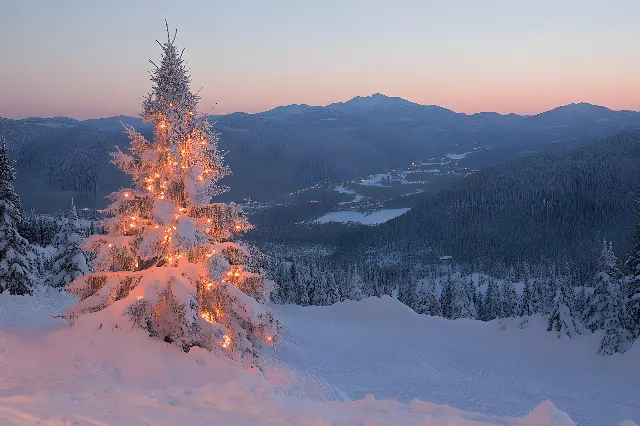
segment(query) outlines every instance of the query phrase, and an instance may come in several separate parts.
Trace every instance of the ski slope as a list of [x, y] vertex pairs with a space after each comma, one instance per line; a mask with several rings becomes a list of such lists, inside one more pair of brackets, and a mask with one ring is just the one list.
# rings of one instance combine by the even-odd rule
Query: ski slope
[[[265, 354], [265, 371], [246, 371], [197, 347], [187, 353], [136, 330], [72, 328], [50, 317], [73, 303], [73, 298], [50, 289], [30, 298], [0, 294], [0, 425], [297, 425], [322, 426], [326, 425], [517, 426], [574, 426], [572, 419], [545, 399], [556, 398], [565, 411], [574, 410], [578, 424], [614, 425], [625, 419], [633, 419], [639, 410], [632, 397], [638, 386], [619, 384], [623, 368], [628, 381], [638, 383], [632, 361], [638, 352], [604, 363], [588, 356], [576, 358], [578, 366], [559, 377], [542, 377], [535, 381], [535, 371], [546, 363], [526, 367], [506, 357], [515, 353], [524, 330], [495, 331], [496, 324], [444, 321], [416, 315], [390, 297], [347, 302], [324, 308], [275, 307], [288, 327], [286, 344]], [[574, 376], [586, 363], [601, 368], [585, 378]], [[575, 356], [592, 344], [587, 338], [570, 349]], [[531, 369], [522, 383], [516, 373]], [[518, 352], [525, 353], [535, 345], [533, 341]], [[581, 383], [587, 390], [570, 394]], [[552, 350], [553, 355], [567, 350], [567, 346]], [[535, 356], [522, 359], [525, 365]], [[503, 352], [499, 362], [492, 358]]]

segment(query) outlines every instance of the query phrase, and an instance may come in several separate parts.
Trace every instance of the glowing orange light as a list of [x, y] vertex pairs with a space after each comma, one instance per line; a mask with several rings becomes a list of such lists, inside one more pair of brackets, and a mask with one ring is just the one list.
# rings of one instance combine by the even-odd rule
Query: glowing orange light
[[213, 316], [210, 312], [203, 312], [201, 315], [202, 318], [206, 321], [210, 323], [215, 323], [215, 320]]
[[265, 342], [270, 345], [272, 344], [273, 340], [272, 336], [271, 336], [267, 334], [265, 336]]
[[240, 225], [236, 225], [235, 228], [237, 231], [241, 230], [242, 228], [242, 226]]
[[135, 228], [136, 226], [136, 224], [135, 223], [131, 223], [128, 225], [132, 228]]
[[125, 192], [124, 195], [127, 199], [129, 197], [129, 193], [127, 192]]
[[163, 129], [167, 127], [165, 121], [161, 121], [159, 124], [159, 126], [162, 130]]
[[113, 247], [113, 244], [108, 244], [108, 247], [111, 248]]
[[239, 275], [240, 277], [240, 272], [235, 272], [234, 276], [238, 277]]
[[156, 178], [160, 178], [160, 174], [159, 173], [155, 173], [154, 177]]
[[231, 270], [230, 272], [229, 270], [227, 273], [227, 276], [231, 276], [232, 274]]
[[228, 349], [231, 345], [231, 337], [228, 335], [224, 335], [222, 345], [223, 348]]
[[132, 216], [130, 217], [132, 220], [136, 220], [136, 216]]
[[143, 299], [143, 296], [137, 296], [137, 300], [139, 300]]
[[157, 229], [159, 228], [159, 225], [155, 225], [154, 228]]

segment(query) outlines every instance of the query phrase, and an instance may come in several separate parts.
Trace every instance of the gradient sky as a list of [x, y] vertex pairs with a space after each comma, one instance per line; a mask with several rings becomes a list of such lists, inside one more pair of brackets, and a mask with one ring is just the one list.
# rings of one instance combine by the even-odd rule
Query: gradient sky
[[216, 106], [214, 113], [263, 111], [279, 105], [298, 103], [321, 105], [378, 92], [424, 104], [435, 104], [462, 112], [494, 111], [533, 114], [567, 103], [584, 101], [619, 109], [640, 110], [640, 0], [288, 0], [166, 1], [0, 0], [0, 116], [14, 118], [33, 116], [69, 116], [80, 119], [124, 114], [137, 115], [140, 111], [140, 98], [150, 90], [148, 59], [159, 60], [161, 51], [155, 40], [165, 40], [164, 18], [172, 28], [178, 28], [177, 45], [186, 49], [184, 55], [192, 75], [194, 89], [202, 88], [201, 111]]

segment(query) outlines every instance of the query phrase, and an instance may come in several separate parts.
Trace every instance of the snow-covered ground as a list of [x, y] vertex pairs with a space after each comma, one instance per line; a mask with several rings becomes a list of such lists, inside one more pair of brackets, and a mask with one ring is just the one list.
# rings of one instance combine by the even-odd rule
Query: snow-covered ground
[[640, 345], [635, 345], [627, 353], [604, 357], [596, 354], [601, 335], [588, 335], [570, 339], [557, 339], [554, 333], [546, 333], [546, 323], [542, 317], [531, 317], [527, 328], [519, 329], [520, 320], [505, 320], [488, 323], [469, 320], [450, 321], [442, 318], [419, 315], [390, 297], [366, 299], [358, 302], [347, 301], [328, 307], [301, 307], [290, 305], [276, 307], [278, 316], [288, 327], [284, 345], [274, 351], [280, 360], [288, 365], [320, 376], [352, 398], [362, 398], [366, 394], [408, 402], [415, 398], [467, 410], [506, 416], [523, 416], [543, 401], [549, 400], [581, 426], [597, 426], [614, 425], [628, 418], [640, 423]]
[[453, 160], [458, 160], [463, 159], [469, 154], [471, 154], [468, 151], [467, 153], [453, 154], [447, 154], [446, 157]]
[[[288, 328], [285, 344], [266, 353], [264, 373], [247, 371], [202, 349], [194, 348], [188, 353], [133, 329], [89, 329], [77, 325], [72, 328], [49, 315], [63, 312], [74, 298], [51, 290], [27, 298], [0, 294], [0, 425], [347, 425], [568, 426], [576, 424], [546, 398], [572, 414], [578, 425], [614, 425], [625, 419], [639, 420], [638, 353], [634, 348], [622, 356], [602, 357], [593, 354], [594, 340], [558, 341], [535, 329], [497, 331], [495, 323], [483, 324], [467, 321], [449, 321], [417, 315], [389, 297], [337, 304], [330, 307], [274, 307]], [[440, 403], [488, 414], [467, 412]]]
[[375, 211], [369, 214], [356, 211], [345, 211], [331, 212], [324, 215], [317, 219], [316, 222], [320, 223], [337, 222], [347, 223], [352, 222], [360, 223], [366, 225], [378, 225], [403, 214], [410, 210], [409, 208], [400, 208], [396, 209], [386, 209]]
[[392, 178], [390, 173], [381, 173], [379, 174], [372, 175], [365, 179], [364, 179], [357, 183], [361, 184], [359, 185], [370, 186], [385, 187], [389, 187], [388, 183], [391, 183]]
[[335, 191], [340, 193], [349, 194], [354, 196], [354, 199], [350, 201], [343, 202], [337, 203], [341, 205], [360, 202], [361, 200], [365, 198], [363, 195], [359, 194], [356, 193], [356, 191], [348, 189], [341, 185], [335, 188]]

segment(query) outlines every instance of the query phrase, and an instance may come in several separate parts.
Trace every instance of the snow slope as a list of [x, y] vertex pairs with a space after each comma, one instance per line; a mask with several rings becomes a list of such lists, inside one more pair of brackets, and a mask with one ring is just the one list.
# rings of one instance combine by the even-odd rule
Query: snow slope
[[[428, 395], [464, 405], [471, 392], [461, 386], [468, 380], [464, 368], [451, 367], [463, 363], [443, 359], [438, 344], [431, 348], [423, 336], [436, 335], [432, 328], [441, 326], [431, 318], [417, 316], [390, 298], [341, 303], [327, 308], [302, 308], [287, 306], [277, 308], [289, 328], [290, 341], [280, 348], [266, 353], [264, 374], [257, 371], [248, 372], [197, 347], [186, 354], [175, 347], [150, 338], [137, 330], [69, 328], [63, 321], [52, 319], [51, 314], [61, 312], [74, 300], [68, 296], [49, 290], [32, 297], [0, 295], [0, 425], [315, 425], [348, 425], [569, 426], [575, 424], [568, 416], [540, 398], [523, 409], [521, 397], [510, 397], [512, 382], [495, 387], [505, 370], [483, 373], [489, 385], [474, 389], [495, 393], [475, 396], [470, 400], [494, 402], [478, 405], [486, 413], [530, 413], [525, 417], [511, 418], [477, 414], [413, 399]], [[596, 422], [578, 424], [608, 424], [628, 416], [621, 411], [620, 415], [595, 417]], [[474, 349], [472, 335], [470, 344], [443, 338], [450, 345]], [[618, 394], [601, 395], [607, 411]], [[459, 336], [470, 325], [457, 321]], [[581, 415], [591, 417], [596, 410], [592, 408]], [[605, 387], [618, 376], [603, 379]], [[402, 401], [373, 399], [377, 398], [396, 397]], [[594, 374], [609, 374], [606, 370]]]
[[600, 334], [558, 340], [554, 333], [547, 333], [545, 319], [532, 316], [526, 329], [517, 328], [521, 320], [483, 322], [467, 320], [450, 321], [442, 318], [419, 315], [390, 297], [364, 299], [358, 302], [347, 301], [328, 307], [275, 306], [278, 316], [288, 327], [284, 344], [275, 351], [277, 357], [288, 365], [320, 376], [352, 398], [362, 398], [366, 394], [408, 402], [415, 398], [468, 410], [504, 416], [522, 416], [544, 401], [549, 400], [581, 426], [601, 426], [617, 424], [628, 418], [640, 423], [640, 345], [636, 345], [626, 353], [605, 357], [596, 354], [600, 338]]

